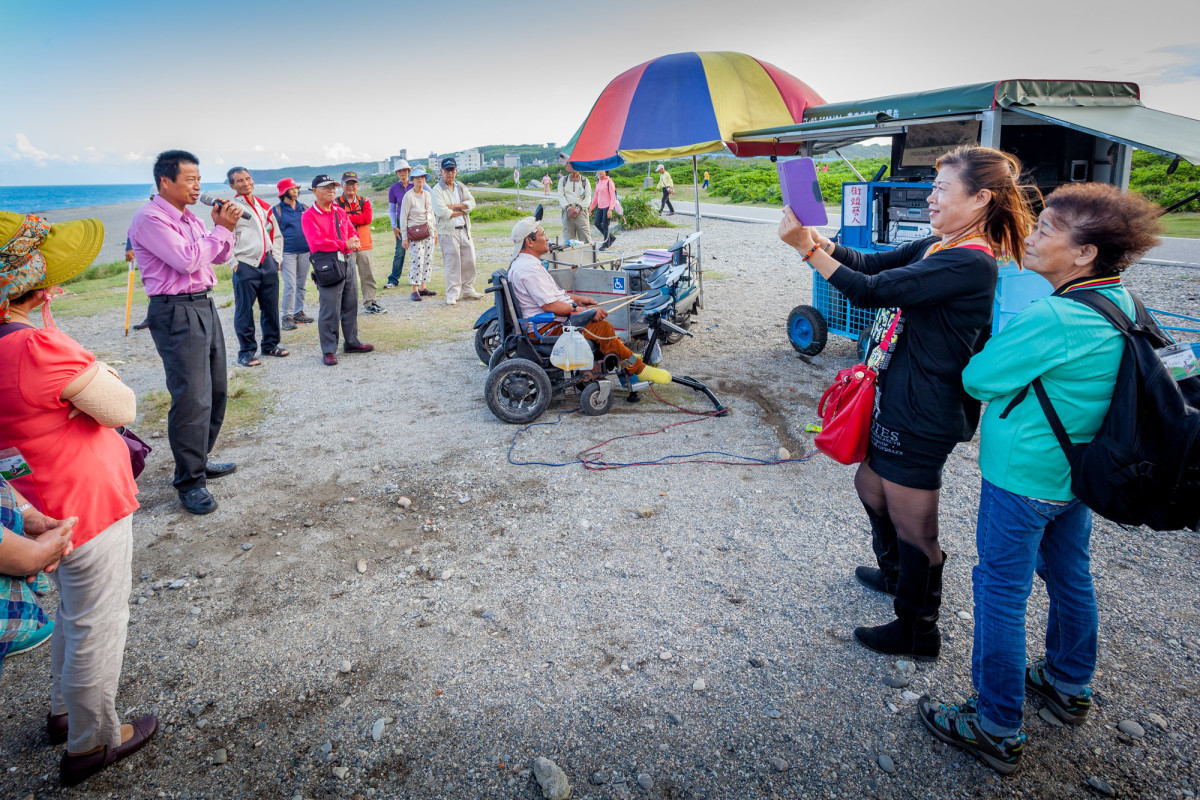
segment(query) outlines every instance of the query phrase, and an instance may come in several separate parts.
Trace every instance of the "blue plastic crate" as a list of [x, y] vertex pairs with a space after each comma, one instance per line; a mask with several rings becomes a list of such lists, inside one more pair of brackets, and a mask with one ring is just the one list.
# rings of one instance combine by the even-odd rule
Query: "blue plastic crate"
[[877, 309], [863, 309], [852, 305], [840, 291], [835, 288], [814, 269], [812, 275], [813, 291], [812, 304], [825, 320], [829, 332], [856, 339], [862, 329], [871, 325], [877, 313]]

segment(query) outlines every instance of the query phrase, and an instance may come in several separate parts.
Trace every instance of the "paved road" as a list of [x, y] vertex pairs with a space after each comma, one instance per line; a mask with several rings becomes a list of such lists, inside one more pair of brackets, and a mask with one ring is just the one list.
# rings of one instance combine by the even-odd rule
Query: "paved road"
[[[1151, 250], [1143, 260], [1144, 263], [1184, 266], [1200, 269], [1200, 239], [1176, 238], [1163, 238], [1163, 244]], [[750, 223], [777, 225], [780, 219], [780, 209], [746, 206], [700, 203], [701, 218], [708, 217]], [[694, 203], [679, 200], [675, 205], [678, 217], [694, 215]], [[830, 210], [828, 227], [821, 230], [832, 232], [839, 226], [839, 218], [835, 210]], [[545, 202], [557, 202], [553, 195], [548, 200], [532, 190], [522, 190], [523, 195], [539, 197]], [[516, 190], [486, 189], [490, 191], [515, 194]]]

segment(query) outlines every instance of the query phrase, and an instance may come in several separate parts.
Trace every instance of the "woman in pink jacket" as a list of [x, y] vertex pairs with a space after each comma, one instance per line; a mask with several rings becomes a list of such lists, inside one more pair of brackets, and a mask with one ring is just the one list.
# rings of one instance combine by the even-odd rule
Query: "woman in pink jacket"
[[604, 250], [612, 246], [615, 240], [615, 235], [609, 233], [610, 217], [617, 207], [617, 201], [615, 185], [606, 171], [601, 170], [597, 174], [596, 188], [591, 203], [591, 209], [595, 209], [594, 222], [604, 240], [599, 250]]

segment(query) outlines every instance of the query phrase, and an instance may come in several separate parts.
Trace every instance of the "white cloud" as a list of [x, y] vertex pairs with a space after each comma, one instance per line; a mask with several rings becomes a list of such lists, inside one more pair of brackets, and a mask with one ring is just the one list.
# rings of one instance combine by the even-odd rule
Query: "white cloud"
[[266, 149], [260, 144], [256, 144], [253, 148], [254, 153], [255, 152], [262, 152]]
[[16, 141], [16, 147], [14, 152], [17, 159], [25, 159], [40, 163], [47, 161], [60, 160], [61, 156], [49, 153], [33, 146], [27, 136], [22, 133], [16, 133], [15, 137]]
[[90, 145], [85, 147], [85, 152], [91, 153], [96, 152], [96, 148]]
[[275, 153], [277, 159], [284, 162], [291, 161], [286, 153]]
[[322, 145], [321, 150], [326, 162], [331, 164], [344, 162], [373, 160], [369, 154], [355, 151], [348, 146], [340, 142], [337, 142], [331, 145]]
[[214, 160], [214, 164], [217, 165], [223, 165], [226, 163], [224, 158], [218, 157], [217, 156]]
[[128, 162], [134, 162], [147, 160], [147, 157], [141, 152], [134, 152], [130, 151], [124, 156], [124, 160]]

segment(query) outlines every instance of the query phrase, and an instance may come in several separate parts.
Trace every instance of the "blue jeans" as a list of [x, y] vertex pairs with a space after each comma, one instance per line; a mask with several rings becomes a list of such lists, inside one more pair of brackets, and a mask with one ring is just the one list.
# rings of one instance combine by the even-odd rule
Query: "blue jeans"
[[391, 271], [387, 279], [388, 284], [398, 285], [402, 272], [407, 251], [402, 246], [401, 240], [396, 240], [393, 262]]
[[1077, 499], [1065, 504], [1050, 503], [1012, 493], [983, 480], [976, 533], [979, 562], [973, 571], [975, 627], [972, 660], [972, 680], [978, 695], [982, 730], [998, 738], [1016, 735], [1022, 726], [1026, 659], [1026, 606], [1035, 570], [1045, 583], [1049, 598], [1049, 616], [1046, 635], [1047, 681], [1059, 691], [1077, 695], [1091, 681], [1096, 665], [1098, 616], [1090, 565], [1089, 546], [1092, 519], [1090, 510]]

